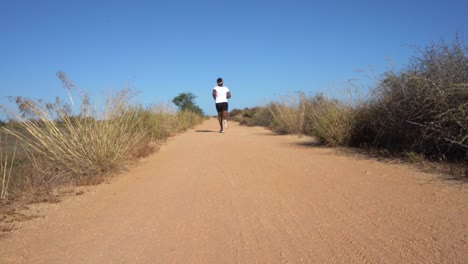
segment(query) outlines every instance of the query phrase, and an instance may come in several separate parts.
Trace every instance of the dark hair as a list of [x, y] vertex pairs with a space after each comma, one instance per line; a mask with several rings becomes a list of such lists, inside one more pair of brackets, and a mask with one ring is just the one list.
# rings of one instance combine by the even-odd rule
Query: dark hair
[[217, 81], [218, 85], [219, 84], [223, 83], [223, 79], [222, 78], [218, 78]]

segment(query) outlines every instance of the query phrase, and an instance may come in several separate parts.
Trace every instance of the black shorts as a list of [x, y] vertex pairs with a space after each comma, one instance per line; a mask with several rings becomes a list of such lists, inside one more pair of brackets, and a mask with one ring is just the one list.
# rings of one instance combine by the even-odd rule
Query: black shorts
[[228, 104], [227, 102], [224, 102], [220, 103], [216, 103], [216, 109], [218, 113], [225, 111], [228, 111]]

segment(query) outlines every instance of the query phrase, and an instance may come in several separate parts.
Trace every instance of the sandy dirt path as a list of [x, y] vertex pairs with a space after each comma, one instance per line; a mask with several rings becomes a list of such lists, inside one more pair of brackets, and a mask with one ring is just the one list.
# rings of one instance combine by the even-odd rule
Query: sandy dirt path
[[217, 123], [212, 119], [192, 130], [171, 139], [159, 152], [144, 160], [129, 172], [113, 179], [110, 183], [91, 188], [85, 194], [69, 198], [58, 204], [45, 206], [42, 217], [25, 222], [8, 237], [0, 240], [0, 263], [232, 263], [468, 263], [468, 185], [439, 180], [433, 175], [426, 174], [404, 165], [388, 164], [335, 150], [308, 145], [306, 139], [292, 136], [277, 136], [261, 128], [248, 128], [232, 124], [225, 134], [216, 133]]

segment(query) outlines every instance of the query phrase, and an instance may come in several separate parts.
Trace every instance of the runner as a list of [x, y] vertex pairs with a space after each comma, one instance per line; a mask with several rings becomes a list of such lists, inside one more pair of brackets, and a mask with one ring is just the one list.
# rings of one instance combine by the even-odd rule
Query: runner
[[219, 133], [224, 133], [224, 128], [228, 128], [229, 127], [227, 119], [228, 113], [228, 99], [231, 98], [231, 94], [228, 88], [223, 86], [223, 79], [218, 77], [217, 82], [217, 86], [213, 88], [213, 92], [212, 94], [216, 104], [216, 108], [218, 113], [218, 120], [220, 125], [220, 129]]

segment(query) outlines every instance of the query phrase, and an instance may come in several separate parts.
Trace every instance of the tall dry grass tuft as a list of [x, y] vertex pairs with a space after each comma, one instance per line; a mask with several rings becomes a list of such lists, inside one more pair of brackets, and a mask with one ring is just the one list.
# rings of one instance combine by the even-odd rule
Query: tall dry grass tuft
[[11, 151], [7, 151], [5, 142], [7, 142], [6, 135], [5, 138], [0, 138], [0, 177], [1, 182], [0, 191], [0, 199], [5, 199], [9, 193], [11, 184], [11, 180], [13, 172], [13, 169], [15, 161], [17, 146], [16, 142]]
[[194, 126], [194, 125], [202, 123], [205, 119], [206, 118], [198, 113], [190, 111], [182, 111], [177, 113], [176, 117], [177, 121], [177, 126], [175, 131], [176, 133], [185, 131], [189, 128]]
[[277, 103], [272, 103], [268, 106], [274, 118], [274, 128], [277, 132], [291, 134], [302, 134], [305, 128], [306, 116], [306, 109], [305, 109], [307, 105], [302, 102], [305, 97], [304, 93], [299, 93], [298, 96], [283, 97], [281, 102]]
[[91, 103], [87, 95], [82, 98], [79, 114], [73, 113], [71, 105], [58, 100], [54, 103], [43, 103], [21, 98], [16, 98], [17, 103], [32, 117], [22, 119], [20, 123], [22, 129], [6, 129], [7, 132], [24, 142], [31, 152], [36, 169], [54, 181], [81, 180], [88, 177], [99, 175], [104, 175], [121, 170], [131, 163], [142, 149], [147, 148], [150, 140], [143, 130], [139, 129], [139, 124], [142, 120], [134, 109], [128, 105], [128, 91], [123, 91], [117, 95], [108, 97], [103, 110]]
[[158, 141], [163, 140], [169, 137], [174, 134], [175, 130], [177, 130], [178, 122], [176, 115], [171, 109], [168, 109], [161, 106], [148, 108], [146, 108], [139, 106], [134, 108], [134, 109], [138, 116], [141, 120], [135, 128], [145, 132], [148, 137], [153, 141]]
[[135, 108], [135, 110], [141, 119], [139, 123], [139, 128], [147, 133], [147, 136], [153, 141], [158, 141], [163, 140], [177, 133], [182, 132], [191, 127], [202, 122], [204, 117], [196, 113], [189, 111], [184, 111], [176, 112], [172, 109], [164, 106], [158, 106], [150, 108], [144, 108], [140, 106]]
[[301, 100], [305, 114], [305, 125], [303, 131], [306, 134], [315, 137], [320, 142], [325, 145], [334, 146], [346, 146], [350, 143], [355, 122], [355, 111], [354, 107], [338, 100], [329, 99], [321, 95], [316, 95], [315, 97], [309, 98], [302, 96]]
[[291, 134], [303, 134], [315, 137], [319, 141], [325, 145], [336, 146], [349, 144], [354, 126], [355, 106], [333, 99], [329, 99], [321, 94], [316, 95], [312, 97], [307, 97], [304, 93], [300, 93], [293, 97], [283, 98], [282, 103], [270, 103], [269, 108], [274, 118], [272, 123], [273, 130], [277, 132]]
[[[0, 130], [0, 173], [0, 184], [1, 182], [0, 191], [1, 195], [0, 200], [7, 200], [17, 194], [21, 193], [22, 190], [27, 189], [33, 189], [37, 172], [33, 167], [31, 160], [32, 157], [28, 151], [18, 139], [6, 133], [4, 126]], [[19, 129], [16, 124], [8, 124], [7, 126], [11, 128]]]

